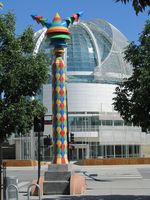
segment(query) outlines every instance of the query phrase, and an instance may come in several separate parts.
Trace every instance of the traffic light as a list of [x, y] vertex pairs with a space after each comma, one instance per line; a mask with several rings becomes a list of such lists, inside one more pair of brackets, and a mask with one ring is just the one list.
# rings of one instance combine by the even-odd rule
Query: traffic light
[[70, 133], [70, 142], [73, 143], [74, 143], [74, 133]]
[[44, 116], [42, 117], [35, 117], [34, 120], [34, 132], [44, 132]]
[[46, 136], [48, 137], [44, 138], [44, 146], [51, 146], [53, 144], [52, 139], [50, 136]]

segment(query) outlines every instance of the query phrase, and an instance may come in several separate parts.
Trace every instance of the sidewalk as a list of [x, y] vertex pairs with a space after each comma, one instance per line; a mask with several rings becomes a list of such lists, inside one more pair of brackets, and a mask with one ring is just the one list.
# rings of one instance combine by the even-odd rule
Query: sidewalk
[[[86, 178], [87, 188], [86, 192], [82, 195], [70, 196], [58, 195], [44, 196], [43, 195], [42, 200], [49, 200], [47, 199], [56, 200], [65, 200], [63, 199], [70, 200], [78, 200], [76, 199], [85, 200], [121, 200], [150, 200], [150, 165], [124, 165], [116, 166], [118, 165], [106, 166], [82, 166], [72, 165], [72, 169], [73, 169], [78, 173], [82, 174]], [[27, 198], [26, 193], [22, 193], [27, 191], [27, 186], [29, 185], [24, 185], [18, 190], [23, 192], [19, 194], [20, 198], [19, 200], [27, 200]], [[31, 199], [39, 199], [36, 197], [31, 197]], [[43, 169], [46, 170], [46, 168]], [[26, 170], [29, 171], [29, 169]], [[21, 168], [20, 171], [22, 170]]]

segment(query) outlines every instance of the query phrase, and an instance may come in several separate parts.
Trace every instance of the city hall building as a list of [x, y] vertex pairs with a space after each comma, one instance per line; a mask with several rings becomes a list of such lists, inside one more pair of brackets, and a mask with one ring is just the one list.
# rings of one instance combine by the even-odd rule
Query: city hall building
[[[123, 51], [128, 44], [127, 38], [116, 28], [105, 20], [97, 19], [98, 20], [82, 21], [70, 27], [71, 34], [71, 39], [65, 52], [65, 57], [64, 57], [67, 68], [67, 90], [69, 133], [72, 133], [74, 137], [74, 141], [70, 144], [69, 150], [71, 160], [76, 160], [88, 158], [114, 158], [119, 157], [123, 158], [132, 157], [146, 157], [150, 155], [149, 144], [150, 146], [150, 137], [146, 133], [142, 132], [140, 127], [136, 127], [131, 123], [126, 123], [114, 109], [112, 104], [113, 102], [114, 92], [118, 82], [122, 82], [124, 78], [130, 77], [132, 73], [132, 66], [124, 61]], [[45, 117], [45, 131], [41, 141], [41, 154], [43, 160], [51, 160], [53, 153], [53, 145], [44, 145], [44, 139], [48, 136], [52, 137], [52, 126], [51, 122], [52, 112], [52, 97], [51, 74], [51, 65], [49, 71], [49, 78], [47, 84], [43, 85], [38, 97], [47, 108], [47, 113]], [[9, 140], [15, 144], [16, 152], [16, 159], [37, 159], [37, 135], [32, 131], [27, 136], [17, 137]], [[44, 28], [35, 33], [36, 44], [34, 53], [36, 54], [39, 51], [45, 51], [48, 55], [51, 54], [51, 62], [52, 60], [52, 50], [49, 46], [49, 42], [45, 36], [46, 29]]]

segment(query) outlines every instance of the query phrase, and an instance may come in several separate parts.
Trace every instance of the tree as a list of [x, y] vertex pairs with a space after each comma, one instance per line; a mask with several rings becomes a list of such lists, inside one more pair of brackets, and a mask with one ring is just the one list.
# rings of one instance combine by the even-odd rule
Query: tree
[[148, 20], [145, 25], [143, 32], [140, 34], [139, 38], [139, 42], [140, 43], [136, 44], [133, 42], [128, 46], [125, 52], [125, 59], [128, 63], [129, 61], [133, 67], [133, 73], [131, 77], [126, 80], [117, 87], [115, 92], [116, 96], [113, 100], [114, 100], [114, 106], [115, 110], [119, 111], [122, 117], [127, 121], [133, 122], [134, 125], [141, 126], [145, 132], [150, 130], [150, 20]]
[[132, 2], [132, 5], [136, 13], [137, 16], [139, 12], [143, 12], [146, 8], [147, 7], [149, 7], [150, 5], [150, 0], [115, 0], [115, 2], [120, 2], [120, 1], [125, 4], [131, 2]]
[[[33, 118], [44, 114], [45, 110], [43, 106], [40, 102], [36, 100], [32, 100], [31, 96], [34, 96], [42, 85], [47, 80], [48, 61], [47, 57], [42, 53], [38, 53], [38, 56], [33, 56], [33, 50], [35, 45], [33, 37], [33, 31], [30, 27], [25, 30], [19, 37], [16, 37], [15, 32], [15, 18], [12, 12], [4, 15], [0, 15], [0, 175], [1, 175], [2, 155], [1, 147], [4, 140], [12, 133], [22, 134], [26, 133], [30, 131], [33, 123]], [[1, 186], [1, 176], [0, 177], [0, 188]], [[1, 188], [0, 190], [0, 200], [1, 198]]]
[[44, 106], [38, 101], [34, 99], [33, 101], [31, 97], [35, 96], [37, 92], [42, 85], [47, 80], [48, 64], [48, 59], [43, 53], [39, 53], [35, 56], [33, 56], [33, 52], [35, 45], [33, 35], [34, 33], [31, 27], [28, 27], [20, 36], [16, 37], [15, 32], [15, 17], [13, 13], [8, 13], [4, 15], [0, 15], [0, 98], [0, 140], [3, 141], [12, 133], [22, 134], [26, 133], [30, 131], [33, 124], [33, 118], [44, 114], [45, 110]]
[[0, 9], [4, 8], [3, 7], [3, 3], [1, 1], [0, 3]]

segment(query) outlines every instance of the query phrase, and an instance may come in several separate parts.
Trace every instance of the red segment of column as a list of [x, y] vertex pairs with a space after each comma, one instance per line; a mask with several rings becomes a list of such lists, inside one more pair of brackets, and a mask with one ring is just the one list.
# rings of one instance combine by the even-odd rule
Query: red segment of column
[[65, 119], [62, 115], [60, 118], [61, 123], [62, 121], [63, 123]]
[[64, 109], [64, 103], [61, 103], [60, 106], [61, 109]]
[[64, 77], [62, 76], [59, 78], [60, 82], [63, 82], [64, 81]]
[[59, 66], [61, 69], [64, 68], [64, 62], [65, 61], [61, 60], [60, 59]]
[[65, 134], [64, 130], [61, 130], [60, 134], [62, 135], [60, 136], [64, 136]]
[[62, 88], [59, 92], [59, 93], [62, 97], [64, 94], [64, 90]]
[[62, 157], [62, 164], [66, 164], [66, 161], [64, 157]]

